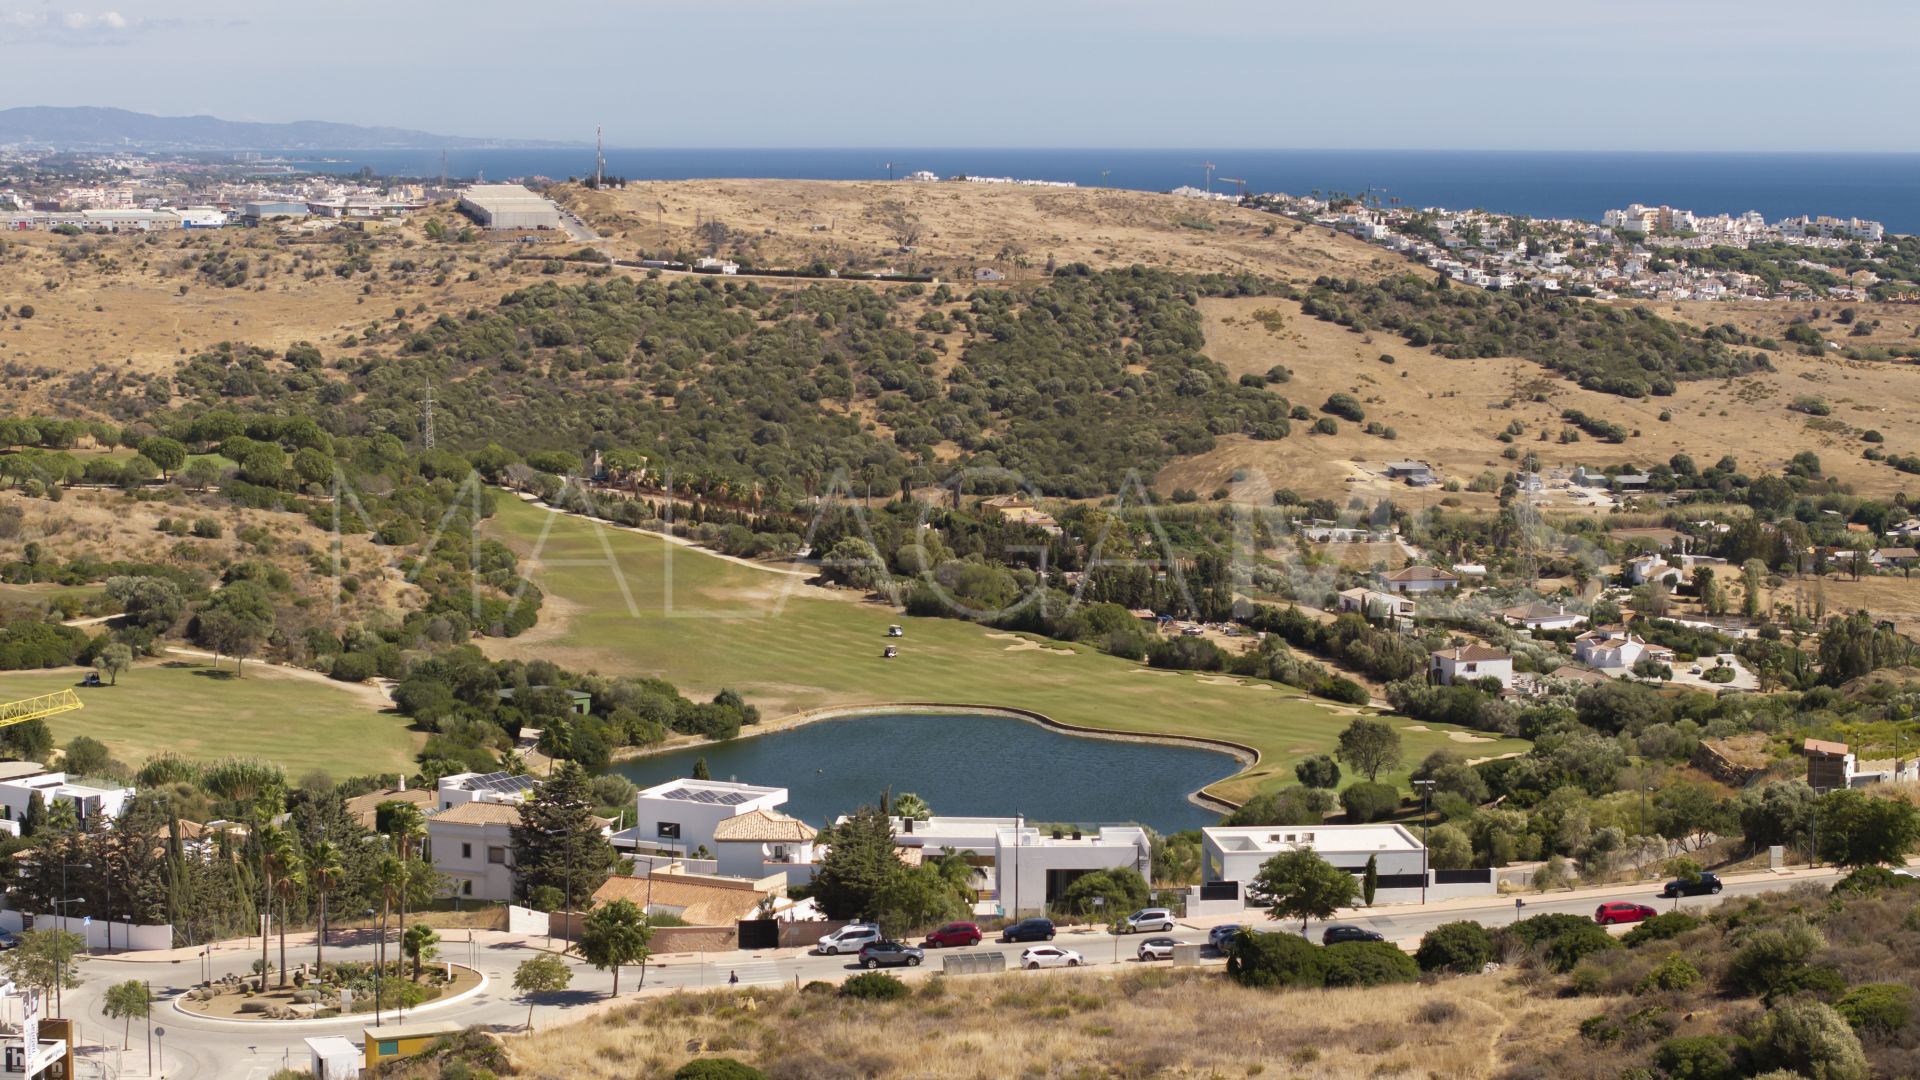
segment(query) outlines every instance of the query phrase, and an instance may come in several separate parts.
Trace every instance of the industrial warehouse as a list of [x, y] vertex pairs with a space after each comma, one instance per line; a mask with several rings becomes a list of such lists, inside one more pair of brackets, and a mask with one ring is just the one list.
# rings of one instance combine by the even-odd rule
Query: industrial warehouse
[[496, 230], [535, 230], [556, 229], [560, 227], [560, 211], [552, 201], [520, 185], [504, 184], [472, 185], [463, 192], [459, 202], [460, 209], [486, 228]]

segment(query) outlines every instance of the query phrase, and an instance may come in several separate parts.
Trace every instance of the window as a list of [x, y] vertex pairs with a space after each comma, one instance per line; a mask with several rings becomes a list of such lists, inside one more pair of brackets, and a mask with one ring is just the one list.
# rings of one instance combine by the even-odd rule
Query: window
[[377, 1055], [382, 1057], [398, 1055], [398, 1044], [397, 1040], [380, 1040], [377, 1046]]
[[657, 823], [657, 834], [658, 838], [678, 840], [681, 836], [681, 827], [679, 823], [662, 821]]
[[461, 891], [463, 895], [472, 895], [473, 889], [473, 883], [471, 879], [463, 881]]
[[472, 847], [471, 843], [462, 842], [461, 847], [461, 857], [464, 859], [470, 859], [472, 856]]
[[503, 846], [489, 846], [487, 853], [488, 863], [498, 865], [504, 865], [507, 860], [507, 849]]

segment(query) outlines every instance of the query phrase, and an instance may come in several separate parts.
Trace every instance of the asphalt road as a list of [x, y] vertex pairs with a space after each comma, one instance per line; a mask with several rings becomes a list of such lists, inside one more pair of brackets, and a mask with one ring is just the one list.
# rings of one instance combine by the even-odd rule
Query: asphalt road
[[[258, 949], [165, 963], [98, 957], [79, 963], [84, 985], [66, 993], [66, 1011], [79, 1021], [80, 1078], [167, 1077], [201, 1080], [263, 1080], [285, 1064], [304, 1069], [307, 1057], [303, 1038], [315, 1035], [343, 1035], [358, 1043], [372, 1016], [296, 1023], [223, 1022], [182, 1014], [170, 1001], [202, 979], [209, 964], [214, 975], [249, 972]], [[460, 930], [442, 932], [441, 959], [477, 967], [490, 981], [477, 995], [452, 1004], [411, 1011], [407, 1020], [445, 1020], [517, 1032], [527, 1021], [527, 1003], [510, 989], [515, 967], [538, 952], [539, 938], [529, 945], [482, 933], [471, 945]], [[646, 987], [718, 988], [737, 975], [741, 986], [791, 984], [818, 979], [834, 980], [859, 970], [856, 957], [729, 953], [708, 959], [679, 958], [647, 965]], [[1529, 899], [1519, 915], [1562, 913], [1589, 915], [1602, 900], [1634, 900], [1662, 908], [1705, 909], [1724, 899], [1783, 889], [1799, 882], [1831, 883], [1838, 871], [1802, 872], [1790, 878], [1763, 877], [1729, 882], [1720, 897], [1704, 896], [1676, 901], [1655, 899], [1653, 887], [1588, 889]], [[1404, 905], [1339, 920], [1371, 929], [1409, 946], [1437, 924], [1465, 919], [1500, 925], [1517, 917], [1511, 900], [1493, 899], [1426, 910]], [[146, 1046], [141, 1025], [134, 1025], [131, 1050], [121, 1050], [122, 1022], [108, 1019], [100, 1009], [107, 986], [130, 979], [148, 979], [156, 995], [154, 1026], [164, 1030], [155, 1072], [146, 1072]], [[569, 990], [535, 1002], [535, 1026], [560, 1022], [604, 998], [612, 987], [612, 977], [569, 956], [574, 978]], [[1051, 944], [1080, 952], [1089, 968], [1135, 963], [1138, 942], [1151, 934], [1114, 936], [1102, 931], [1066, 929]], [[331, 958], [365, 960], [373, 957], [370, 934], [336, 934], [326, 953]], [[1010, 970], [1027, 944], [1001, 944], [990, 938], [967, 952], [990, 951], [1005, 953]], [[1170, 936], [1191, 944], [1206, 941], [1207, 925], [1180, 925]], [[621, 981], [622, 996], [630, 995], [642, 981], [639, 969], [625, 969]], [[1273, 923], [1250, 911], [1248, 921], [1258, 929], [1286, 929], [1298, 925]], [[311, 959], [312, 949], [289, 944], [290, 966]], [[938, 971], [946, 950], [928, 950], [923, 971]], [[1315, 923], [1308, 932], [1317, 941], [1322, 924]], [[383, 1021], [394, 1024], [402, 1019], [389, 1011]], [[277, 941], [269, 951], [277, 963]]]

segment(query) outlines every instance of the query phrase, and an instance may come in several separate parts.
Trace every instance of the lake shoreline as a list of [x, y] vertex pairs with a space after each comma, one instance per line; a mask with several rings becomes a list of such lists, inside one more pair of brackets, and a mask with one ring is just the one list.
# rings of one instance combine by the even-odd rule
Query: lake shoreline
[[[1233, 779], [1259, 764], [1261, 757], [1258, 749], [1224, 739], [1192, 735], [1124, 732], [1065, 723], [1037, 711], [1017, 707], [966, 703], [934, 702], [888, 702], [839, 706], [827, 706], [788, 714], [744, 728], [734, 741], [788, 731], [822, 721], [894, 713], [983, 715], [1015, 719], [1070, 736], [1110, 741], [1180, 746], [1203, 749], [1232, 757], [1241, 767], [1207, 786]], [[650, 747], [624, 747], [612, 755], [611, 764], [726, 743], [684, 735]], [[1238, 804], [1202, 789], [1186, 793], [1187, 802], [1210, 811], [1225, 814], [1238, 809]]]

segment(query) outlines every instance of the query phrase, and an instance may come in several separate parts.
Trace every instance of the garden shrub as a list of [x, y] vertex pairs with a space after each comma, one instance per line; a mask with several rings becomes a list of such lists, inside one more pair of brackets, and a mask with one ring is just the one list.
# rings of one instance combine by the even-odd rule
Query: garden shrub
[[889, 974], [873, 971], [858, 974], [846, 980], [840, 987], [839, 994], [844, 997], [866, 1000], [885, 1001], [901, 999], [910, 995], [911, 990], [903, 981]]
[[1478, 973], [1493, 957], [1493, 940], [1486, 928], [1473, 921], [1458, 921], [1440, 925], [1423, 936], [1414, 958], [1422, 971], [1445, 971], [1459, 973]]
[[1324, 949], [1324, 984], [1329, 987], [1368, 986], [1415, 981], [1419, 975], [1419, 968], [1415, 960], [1396, 945], [1388, 942], [1354, 941], [1335, 944]]

